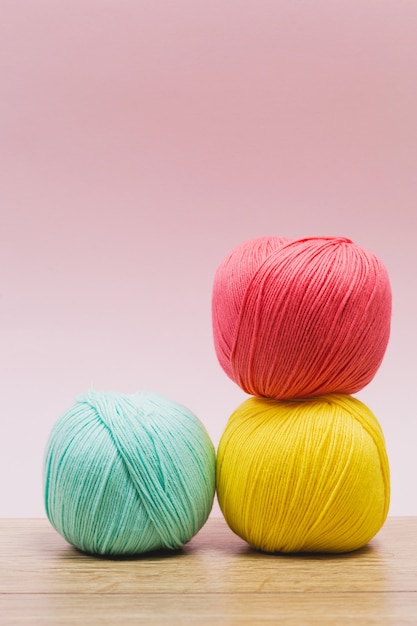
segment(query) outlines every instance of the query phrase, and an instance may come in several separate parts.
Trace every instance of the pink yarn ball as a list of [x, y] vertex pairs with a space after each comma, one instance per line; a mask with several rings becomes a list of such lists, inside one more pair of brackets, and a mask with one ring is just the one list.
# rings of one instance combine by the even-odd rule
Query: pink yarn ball
[[369, 383], [377, 372], [386, 350], [390, 332], [392, 298], [388, 274], [382, 262], [371, 252], [344, 238], [321, 237], [292, 240], [275, 237], [261, 237], [243, 243], [231, 251], [218, 267], [214, 281], [212, 303], [213, 334], [217, 357], [226, 374], [248, 394], [280, 399], [297, 398], [329, 393], [353, 394]]

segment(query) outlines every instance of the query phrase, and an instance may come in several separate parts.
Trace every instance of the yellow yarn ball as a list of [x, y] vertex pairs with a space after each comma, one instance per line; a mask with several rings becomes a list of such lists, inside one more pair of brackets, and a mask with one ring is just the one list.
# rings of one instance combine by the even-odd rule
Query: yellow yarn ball
[[219, 504], [230, 528], [253, 547], [268, 552], [342, 552], [355, 550], [365, 545], [381, 528], [388, 513], [390, 493], [388, 460], [382, 430], [375, 416], [362, 402], [350, 396], [339, 394], [331, 394], [300, 400], [279, 401], [263, 398], [249, 398], [232, 414], [220, 441], [217, 460], [217, 485]]

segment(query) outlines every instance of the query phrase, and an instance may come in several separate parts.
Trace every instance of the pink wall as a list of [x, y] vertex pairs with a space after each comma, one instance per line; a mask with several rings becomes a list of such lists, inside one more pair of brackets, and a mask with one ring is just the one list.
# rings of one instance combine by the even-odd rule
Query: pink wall
[[2, 0], [0, 30], [0, 388], [2, 400], [0, 451], [1, 500], [0, 516], [43, 516], [41, 466], [45, 442], [53, 422], [77, 395], [90, 387], [132, 392], [143, 387], [170, 396], [194, 410], [217, 443], [230, 413], [246, 397], [223, 373], [216, 361], [211, 337], [210, 302], [213, 273], [226, 252], [240, 241], [264, 234], [288, 236], [343, 235], [376, 252], [387, 265], [393, 285], [394, 305], [392, 337], [385, 361], [375, 380], [358, 396], [375, 412], [385, 430], [392, 471], [392, 514], [417, 514], [415, 439], [417, 435], [415, 400], [417, 337], [416, 253], [417, 213], [417, 3], [409, 0], [299, 1], [256, 0], [148, 2], [135, 0]]

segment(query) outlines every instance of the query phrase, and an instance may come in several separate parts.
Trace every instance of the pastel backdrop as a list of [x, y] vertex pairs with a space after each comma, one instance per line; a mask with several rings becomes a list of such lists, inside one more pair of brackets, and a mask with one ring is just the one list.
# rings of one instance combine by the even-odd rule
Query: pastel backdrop
[[390, 272], [394, 302], [391, 339], [384, 361], [373, 382], [356, 396], [374, 411], [385, 433], [392, 474], [391, 515], [417, 514], [416, 396], [417, 314], [417, 172], [417, 2], [354, 0], [349, 2], [246, 0], [177, 1], [97, 0], [54, 1], [2, 0], [0, 30], [0, 383], [1, 403], [0, 472], [0, 516], [44, 516], [41, 468], [46, 439], [55, 420], [86, 389], [132, 392], [147, 388], [186, 405], [203, 421], [216, 446], [230, 414], [247, 396], [225, 376], [216, 360], [211, 331], [210, 302], [214, 271], [226, 253], [243, 240], [267, 234], [282, 236], [343, 235], [378, 254]]

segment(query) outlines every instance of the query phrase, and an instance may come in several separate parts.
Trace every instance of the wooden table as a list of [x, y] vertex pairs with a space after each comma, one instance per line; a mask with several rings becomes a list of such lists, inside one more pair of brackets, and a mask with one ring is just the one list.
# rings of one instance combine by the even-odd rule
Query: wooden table
[[0, 623], [5, 626], [26, 624], [46, 626], [79, 625], [184, 624], [291, 624], [304, 626], [332, 624], [385, 625], [417, 624], [417, 518], [390, 518], [377, 537], [366, 547], [354, 553], [343, 555], [280, 556], [262, 554], [251, 549], [230, 531], [222, 519], [211, 519], [195, 538], [179, 552], [150, 554], [137, 558], [109, 559], [87, 556], [67, 544], [44, 519], [0, 520]]

